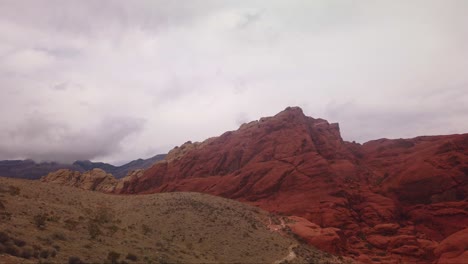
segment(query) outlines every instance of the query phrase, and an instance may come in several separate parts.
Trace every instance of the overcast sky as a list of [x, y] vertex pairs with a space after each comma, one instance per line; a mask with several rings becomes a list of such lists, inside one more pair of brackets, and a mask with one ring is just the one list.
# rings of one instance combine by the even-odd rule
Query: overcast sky
[[131, 0], [0, 0], [0, 159], [31, 158], [37, 160], [55, 160], [67, 162], [78, 159], [89, 159], [116, 163], [163, 153], [189, 140], [198, 141], [235, 129], [244, 122], [275, 114], [288, 106], [301, 106], [307, 115], [339, 123], [344, 140], [363, 142], [372, 139], [410, 137], [421, 135], [463, 133], [468, 131], [468, 0], [417, 1], [295, 0], [234, 0]]

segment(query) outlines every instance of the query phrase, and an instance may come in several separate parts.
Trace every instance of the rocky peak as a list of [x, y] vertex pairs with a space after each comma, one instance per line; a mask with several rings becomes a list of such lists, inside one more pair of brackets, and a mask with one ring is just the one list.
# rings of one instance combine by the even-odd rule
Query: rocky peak
[[353, 157], [346, 147], [341, 137], [338, 124], [331, 124], [324, 120], [305, 116], [301, 108], [297, 107], [289, 107], [272, 117], [264, 117], [259, 120], [244, 124], [237, 130], [227, 132], [218, 137], [214, 137], [201, 142], [187, 142], [182, 145], [171, 150], [164, 161], [145, 171], [143, 176], [127, 180], [121, 192], [137, 192], [148, 191], [164, 184], [164, 182], [192, 178], [205, 178], [209, 176], [223, 176], [237, 171], [241, 171], [260, 162], [289, 162], [296, 159], [300, 162], [305, 162], [303, 155], [314, 156], [323, 160]]
[[282, 111], [275, 115], [273, 118], [286, 118], [290, 120], [301, 120], [305, 118], [307, 118], [306, 117], [303, 112], [303, 110], [299, 107], [287, 107]]

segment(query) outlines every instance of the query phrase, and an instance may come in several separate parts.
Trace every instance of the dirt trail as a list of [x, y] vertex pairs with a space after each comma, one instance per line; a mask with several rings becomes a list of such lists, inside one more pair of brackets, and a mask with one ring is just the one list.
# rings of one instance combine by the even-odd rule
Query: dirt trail
[[[289, 262], [293, 260], [297, 257], [293, 249], [299, 245], [297, 244], [293, 244], [288, 247], [288, 253], [285, 257], [280, 259], [273, 262], [275, 264], [279, 264], [285, 262]], [[279, 232], [279, 233], [287, 227], [283, 218], [279, 218], [280, 222], [280, 224], [274, 224], [271, 217], [269, 217], [269, 221], [268, 228], [273, 232]]]
[[293, 249], [299, 245], [296, 244], [290, 245], [288, 249], [289, 251], [288, 255], [281, 259], [274, 262], [272, 263], [276, 264], [279, 264], [285, 262], [289, 262], [295, 259], [296, 257], [296, 255]]
[[286, 225], [283, 219], [284, 218], [279, 218], [280, 222], [280, 224], [278, 225], [273, 224], [271, 217], [269, 217], [269, 224], [266, 226], [272, 231], [277, 232], [282, 230], [287, 227], [286, 226]]

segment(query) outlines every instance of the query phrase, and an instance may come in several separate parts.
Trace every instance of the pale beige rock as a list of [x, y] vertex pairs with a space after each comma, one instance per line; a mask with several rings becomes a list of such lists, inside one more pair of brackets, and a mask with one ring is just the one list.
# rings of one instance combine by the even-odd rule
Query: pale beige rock
[[118, 182], [112, 174], [107, 173], [101, 169], [95, 169], [82, 173], [77, 171], [73, 171], [68, 169], [62, 169], [55, 172], [49, 173], [48, 175], [41, 178], [41, 182], [48, 182], [62, 185], [75, 187], [87, 190], [99, 191], [104, 192], [113, 192]]

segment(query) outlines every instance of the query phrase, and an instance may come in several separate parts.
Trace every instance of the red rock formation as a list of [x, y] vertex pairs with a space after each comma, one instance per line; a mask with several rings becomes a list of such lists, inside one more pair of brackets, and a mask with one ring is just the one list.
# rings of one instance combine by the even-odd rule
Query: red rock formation
[[345, 251], [346, 240], [340, 229], [336, 228], [322, 228], [318, 225], [300, 217], [294, 216], [289, 218], [292, 222], [288, 224], [292, 231], [303, 239], [310, 244], [316, 247], [331, 253], [339, 255]]
[[[441, 246], [446, 238], [468, 227], [467, 195], [468, 191], [468, 135], [439, 136], [392, 140], [384, 139], [372, 141], [362, 145], [342, 141], [338, 124], [331, 124], [324, 120], [305, 116], [300, 108], [288, 108], [277, 115], [242, 125], [237, 131], [227, 132], [219, 137], [209, 139], [201, 143], [188, 142], [170, 152], [164, 161], [157, 164], [137, 176], [128, 177], [117, 186], [116, 193], [142, 193], [184, 191], [204, 192], [251, 203], [270, 211], [300, 217], [298, 223], [290, 228], [309, 242], [329, 252], [342, 253], [363, 261], [371, 262], [394, 263], [400, 261], [439, 262], [456, 254]], [[466, 254], [457, 249], [457, 257], [463, 258]], [[455, 238], [449, 243], [459, 243], [460, 239]]]
[[468, 227], [462, 230], [451, 235], [442, 241], [439, 245], [434, 252], [438, 259], [438, 263], [442, 264], [445, 263], [468, 263]]

